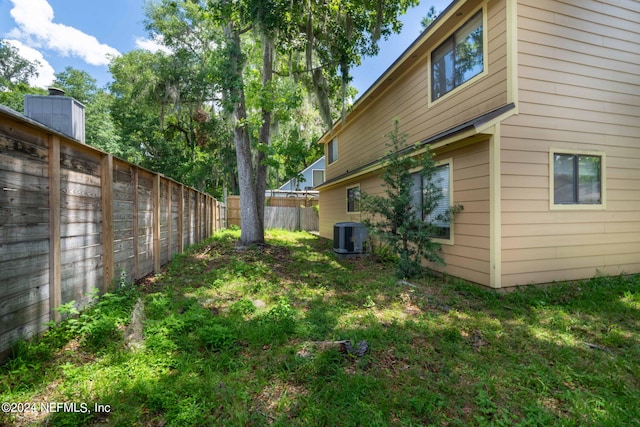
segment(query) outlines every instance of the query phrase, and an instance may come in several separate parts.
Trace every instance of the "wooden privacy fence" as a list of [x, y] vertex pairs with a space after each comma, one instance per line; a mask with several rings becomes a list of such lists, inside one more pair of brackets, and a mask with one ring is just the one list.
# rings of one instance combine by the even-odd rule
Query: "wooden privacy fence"
[[[303, 230], [304, 231], [319, 231], [319, 217], [315, 207], [318, 203], [318, 199], [310, 199], [279, 197], [267, 197], [268, 204], [265, 208], [265, 228], [280, 228], [293, 231]], [[227, 196], [228, 220], [229, 225], [234, 225], [241, 226], [240, 211], [240, 196]]]
[[44, 331], [46, 322], [59, 319], [55, 308], [74, 299], [80, 307], [87, 303], [93, 287], [105, 292], [118, 279], [135, 280], [157, 271], [186, 246], [202, 240], [225, 225], [226, 207], [212, 197], [171, 180], [113, 157], [106, 153], [70, 139], [15, 112], [0, 106], [0, 356], [9, 349], [14, 340]]

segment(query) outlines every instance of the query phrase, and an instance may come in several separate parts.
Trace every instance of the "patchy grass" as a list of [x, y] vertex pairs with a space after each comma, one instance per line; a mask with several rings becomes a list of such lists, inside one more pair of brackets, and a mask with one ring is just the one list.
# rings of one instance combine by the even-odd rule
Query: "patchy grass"
[[[588, 281], [525, 289], [502, 295], [456, 280], [426, 279], [411, 286], [396, 282], [393, 267], [372, 256], [359, 259], [339, 259], [332, 253], [331, 242], [306, 234], [272, 230], [268, 234], [268, 246], [239, 251], [233, 246], [238, 232], [224, 232], [173, 261], [166, 272], [138, 287], [102, 298], [92, 309], [52, 330], [39, 340], [17, 345], [12, 358], [0, 370], [0, 401], [12, 403], [76, 403], [76, 407], [58, 408], [56, 412], [0, 413], [0, 425], [39, 425], [62, 426], [90, 425], [155, 426], [248, 425], [505, 425], [640, 425], [640, 276], [608, 278], [598, 277]], [[144, 343], [140, 349], [126, 347], [122, 334], [137, 298], [142, 298], [145, 306]], [[338, 340], [367, 341], [370, 350], [362, 358], [344, 354], [329, 342]]]

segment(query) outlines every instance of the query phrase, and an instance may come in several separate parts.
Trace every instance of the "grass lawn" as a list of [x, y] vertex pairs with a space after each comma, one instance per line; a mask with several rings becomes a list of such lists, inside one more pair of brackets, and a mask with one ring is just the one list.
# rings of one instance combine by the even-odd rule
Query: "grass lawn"
[[[332, 253], [332, 242], [307, 234], [273, 230], [268, 233], [268, 246], [239, 251], [233, 246], [239, 232], [226, 231], [173, 260], [164, 273], [139, 285], [100, 298], [90, 310], [72, 317], [29, 344], [17, 344], [12, 358], [0, 368], [0, 402], [9, 402], [16, 412], [0, 414], [0, 425], [92, 426], [97, 425], [148, 426], [264, 425], [383, 426], [551, 425], [640, 426], [640, 276], [597, 278], [582, 282], [524, 289], [503, 296], [454, 279], [426, 279], [403, 285], [394, 279], [394, 267], [373, 256], [357, 259], [339, 259]], [[144, 341], [138, 346], [125, 342], [124, 333], [138, 298], [144, 302]], [[335, 341], [349, 340], [355, 345], [365, 339], [369, 350], [362, 356], [341, 352]]]

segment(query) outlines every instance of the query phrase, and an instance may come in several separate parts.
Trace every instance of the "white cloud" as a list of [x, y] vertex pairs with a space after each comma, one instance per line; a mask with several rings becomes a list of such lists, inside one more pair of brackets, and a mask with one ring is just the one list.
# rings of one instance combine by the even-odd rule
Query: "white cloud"
[[55, 79], [54, 69], [44, 58], [42, 54], [37, 50], [27, 46], [17, 40], [9, 39], [4, 40], [16, 48], [20, 56], [32, 62], [34, 61], [38, 61], [39, 65], [37, 69], [39, 75], [35, 78], [30, 79], [29, 84], [34, 87], [45, 88], [49, 87]]
[[136, 38], [135, 43], [137, 48], [149, 51], [153, 53], [160, 51], [167, 54], [171, 54], [172, 53], [170, 49], [162, 44], [161, 36], [158, 36], [158, 39]]
[[110, 57], [121, 55], [116, 49], [108, 45], [100, 43], [96, 38], [70, 26], [54, 23], [54, 11], [46, 0], [11, 0], [14, 6], [10, 13], [18, 26], [8, 34], [12, 37], [20, 40], [25, 44], [35, 48], [44, 48], [56, 51], [62, 55], [79, 57], [89, 64], [97, 66], [110, 64]]

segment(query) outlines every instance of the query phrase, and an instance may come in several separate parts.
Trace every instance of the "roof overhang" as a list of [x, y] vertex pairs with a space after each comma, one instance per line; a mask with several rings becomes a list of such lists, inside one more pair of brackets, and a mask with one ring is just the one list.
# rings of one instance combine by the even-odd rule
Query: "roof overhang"
[[[477, 136], [482, 135], [488, 136], [495, 133], [495, 126], [499, 123], [512, 115], [517, 113], [516, 104], [510, 103], [475, 118], [471, 120], [434, 135], [416, 144], [404, 148], [396, 153], [402, 155], [416, 155], [428, 150], [435, 152], [441, 150], [458, 142], [466, 140], [475, 141]], [[390, 155], [386, 155], [378, 159], [356, 168], [326, 181], [313, 189], [318, 190], [326, 190], [332, 187], [337, 186], [346, 181], [376, 172], [383, 167]]]

